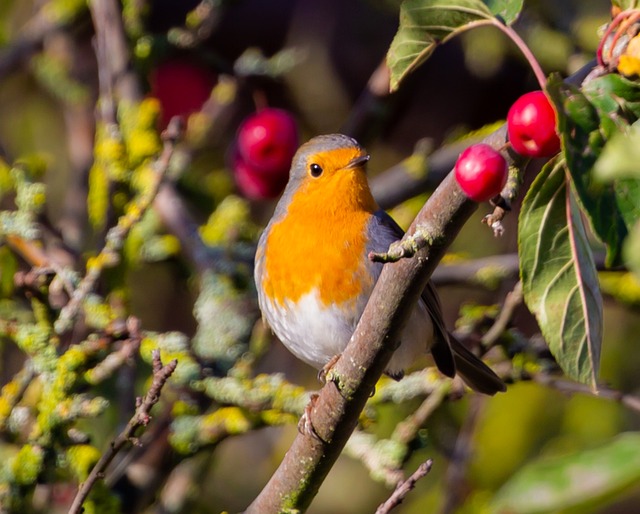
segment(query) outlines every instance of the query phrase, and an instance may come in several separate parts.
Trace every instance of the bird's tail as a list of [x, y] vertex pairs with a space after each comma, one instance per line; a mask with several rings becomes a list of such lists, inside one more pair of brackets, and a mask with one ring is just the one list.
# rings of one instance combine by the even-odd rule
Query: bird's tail
[[457, 372], [468, 386], [478, 392], [489, 395], [493, 395], [498, 392], [502, 392], [506, 391], [506, 386], [502, 379], [495, 374], [491, 368], [490, 368], [460, 342], [453, 335], [449, 334], [449, 338], [450, 344], [453, 354]]

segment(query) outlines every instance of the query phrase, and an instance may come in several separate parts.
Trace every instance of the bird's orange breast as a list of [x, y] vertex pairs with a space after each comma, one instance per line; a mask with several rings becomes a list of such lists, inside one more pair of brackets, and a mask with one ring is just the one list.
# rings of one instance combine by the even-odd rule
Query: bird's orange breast
[[271, 225], [264, 244], [264, 273], [262, 279], [262, 287], [266, 296], [282, 305], [288, 300], [296, 302], [304, 295], [317, 290], [319, 300], [326, 305], [334, 303], [355, 302], [362, 293], [369, 294], [373, 286], [373, 279], [370, 274], [366, 253], [368, 239], [367, 228], [373, 213], [377, 208], [369, 189], [363, 169], [348, 169], [340, 171], [323, 182], [310, 180], [303, 183], [290, 200], [285, 216]]

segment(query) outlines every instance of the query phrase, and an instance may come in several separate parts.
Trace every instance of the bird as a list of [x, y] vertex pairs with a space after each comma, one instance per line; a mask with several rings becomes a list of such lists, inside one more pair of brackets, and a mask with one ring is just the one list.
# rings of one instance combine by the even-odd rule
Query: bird
[[[254, 274], [259, 306], [264, 320], [284, 346], [299, 359], [321, 371], [345, 350], [381, 272], [383, 264], [369, 259], [370, 252], [386, 252], [392, 243], [402, 238], [403, 231], [390, 215], [378, 207], [369, 187], [366, 169], [370, 154], [354, 139], [341, 133], [315, 136], [300, 147], [293, 157], [288, 182], [257, 244]], [[400, 342], [384, 372], [398, 381], [416, 358], [430, 350], [437, 368], [449, 378], [458, 374], [473, 390], [490, 395], [506, 390], [505, 384], [487, 365], [447, 331], [438, 294], [433, 284], [429, 281], [402, 331]]]

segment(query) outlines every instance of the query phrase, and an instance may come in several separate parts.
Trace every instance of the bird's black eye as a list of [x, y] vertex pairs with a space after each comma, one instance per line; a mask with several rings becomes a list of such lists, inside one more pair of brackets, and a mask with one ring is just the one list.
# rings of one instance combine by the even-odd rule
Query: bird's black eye
[[321, 166], [315, 163], [314, 163], [309, 166], [311, 176], [312, 176], [317, 178], [318, 177], [322, 174], [323, 170]]

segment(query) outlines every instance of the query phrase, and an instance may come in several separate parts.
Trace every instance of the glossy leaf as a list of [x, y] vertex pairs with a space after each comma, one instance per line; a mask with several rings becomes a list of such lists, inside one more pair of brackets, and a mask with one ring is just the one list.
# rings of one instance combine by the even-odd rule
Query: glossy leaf
[[619, 436], [601, 447], [574, 454], [538, 460], [523, 468], [498, 491], [493, 501], [491, 511], [496, 513], [527, 514], [543, 513], [564, 511], [571, 508], [574, 513], [603, 504], [612, 497], [636, 486], [640, 478], [640, 433], [627, 433]]
[[519, 241], [520, 267], [525, 302], [535, 316], [552, 353], [563, 370], [569, 377], [589, 385], [595, 390], [599, 366], [603, 324], [602, 299], [595, 266], [578, 205], [572, 190], [568, 185], [566, 167], [563, 159], [557, 158], [548, 163], [535, 180], [524, 199], [519, 220]]
[[387, 57], [387, 61], [391, 74], [391, 91], [396, 90], [403, 79], [427, 59], [433, 52], [437, 45], [444, 42], [473, 25], [490, 23], [494, 14], [482, 0], [406, 0], [401, 4], [400, 13], [399, 28], [391, 44]]
[[629, 80], [617, 74], [609, 74], [587, 82], [582, 89], [585, 96], [593, 105], [598, 113], [604, 134], [607, 139], [611, 138], [618, 131], [627, 129], [640, 115], [640, 84]]
[[484, 2], [493, 14], [501, 18], [504, 23], [510, 25], [516, 21], [523, 7], [524, 0], [485, 0]]
[[594, 175], [596, 179], [605, 182], [613, 181], [617, 179], [640, 179], [640, 167], [637, 166], [640, 161], [640, 130], [636, 129], [632, 129], [629, 133], [619, 133], [614, 135], [604, 148], [594, 166]]
[[592, 170], [606, 143], [604, 132], [613, 133], [616, 122], [611, 118], [618, 116], [618, 112], [610, 113], [603, 109], [604, 102], [599, 103], [600, 111], [582, 91], [561, 81], [558, 77], [552, 77], [547, 84], [547, 91], [556, 108], [558, 115], [558, 128], [564, 147], [567, 167], [570, 172], [574, 187], [581, 205], [589, 220], [593, 232], [607, 246], [607, 264], [611, 266], [620, 263], [622, 244], [628, 232], [628, 226], [625, 220], [626, 216], [617, 196], [614, 184], [604, 184], [594, 180]]

